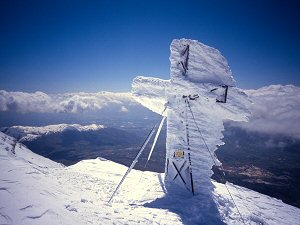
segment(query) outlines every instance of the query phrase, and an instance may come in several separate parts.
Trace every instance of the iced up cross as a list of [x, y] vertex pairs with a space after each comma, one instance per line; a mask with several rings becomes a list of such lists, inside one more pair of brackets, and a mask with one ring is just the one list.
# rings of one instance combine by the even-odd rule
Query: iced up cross
[[[223, 121], [227, 119], [238, 121], [246, 121], [248, 113], [247, 109], [250, 103], [247, 97], [240, 89], [236, 88], [231, 71], [226, 60], [219, 51], [194, 40], [182, 39], [173, 41], [171, 45], [170, 68], [171, 76], [171, 80], [162, 80], [157, 78], [145, 77], [138, 77], [134, 79], [132, 86], [132, 93], [136, 100], [151, 110], [157, 113], [161, 113], [167, 104], [167, 110], [164, 112], [167, 117], [166, 164], [165, 162], [165, 184], [169, 191], [181, 191], [186, 190], [197, 193], [208, 193], [211, 189], [211, 184], [212, 167], [215, 163], [219, 163], [215, 156], [214, 152], [218, 146], [224, 144], [222, 141]], [[228, 88], [228, 98], [225, 104], [224, 99], [227, 94], [227, 86]]]

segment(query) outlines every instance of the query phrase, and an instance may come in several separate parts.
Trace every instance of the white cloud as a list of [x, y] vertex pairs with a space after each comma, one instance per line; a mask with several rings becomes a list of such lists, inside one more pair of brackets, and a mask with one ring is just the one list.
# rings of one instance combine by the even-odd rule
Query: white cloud
[[295, 138], [300, 139], [300, 87], [295, 86], [291, 85], [273, 85], [265, 87], [255, 90], [247, 90], [246, 92], [252, 100], [253, 104], [251, 108], [252, 115], [248, 123], [240, 123], [239, 125], [248, 130], [271, 134], [276, 134], [290, 136]]
[[[137, 110], [130, 107], [141, 105], [133, 99], [130, 93], [113, 93], [109, 92], [87, 93], [75, 93], [55, 94], [49, 95], [42, 92], [29, 93], [21, 92], [8, 92], [0, 89], [0, 111], [17, 112], [68, 112], [75, 113], [89, 111], [93, 111], [110, 110], [116, 112], [121, 112], [125, 113], [129, 111], [133, 113]], [[238, 125], [248, 130], [271, 134], [279, 134], [294, 137], [300, 139], [300, 88], [292, 85], [273, 85], [255, 90], [245, 90], [253, 102], [251, 109], [252, 115], [248, 123], [238, 123]], [[230, 100], [230, 91], [228, 97]]]
[[51, 95], [41, 92], [30, 93], [20, 92], [8, 92], [0, 89], [0, 111], [22, 112], [26, 113], [27, 112], [69, 112], [74, 113], [88, 111], [95, 111], [109, 109], [116, 109], [116, 111], [127, 112], [129, 107], [139, 105], [132, 97], [130, 93], [113, 93], [109, 92], [87, 93], [80, 92], [80, 93], [53, 94]]

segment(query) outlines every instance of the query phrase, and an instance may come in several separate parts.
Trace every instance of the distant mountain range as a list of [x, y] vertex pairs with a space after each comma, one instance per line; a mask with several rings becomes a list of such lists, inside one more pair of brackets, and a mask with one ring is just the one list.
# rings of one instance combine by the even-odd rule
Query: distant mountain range
[[89, 125], [69, 124], [54, 124], [56, 125], [51, 125], [38, 127], [26, 126], [20, 126], [4, 127], [0, 128], [0, 130], [8, 135], [13, 137], [17, 139], [21, 142], [28, 141], [32, 141], [44, 135], [49, 135], [55, 133], [59, 133], [67, 131], [95, 131], [106, 128], [104, 127], [106, 126], [93, 124]]

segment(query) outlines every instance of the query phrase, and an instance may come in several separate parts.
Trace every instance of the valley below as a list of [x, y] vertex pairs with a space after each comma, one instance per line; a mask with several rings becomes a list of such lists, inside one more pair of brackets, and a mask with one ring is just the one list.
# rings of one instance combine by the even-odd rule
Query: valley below
[[[246, 131], [241, 128], [225, 124], [224, 140], [225, 144], [219, 147], [215, 154], [222, 163], [224, 171], [226, 175], [226, 180], [233, 183], [282, 200], [287, 203], [300, 208], [300, 191], [298, 187], [300, 186], [300, 141], [286, 137], [260, 134], [260, 133]], [[81, 131], [71, 130], [43, 135], [31, 141], [24, 141], [23, 144], [36, 153], [68, 166], [76, 163], [82, 160], [100, 157], [122, 164], [129, 167], [139, 150], [151, 128], [149, 124], [154, 121], [150, 120], [146, 122], [132, 121], [128, 123], [115, 121], [112, 125], [106, 124], [106, 128], [95, 131]], [[164, 126], [152, 156], [146, 168], [145, 165], [151, 146], [151, 141], [141, 156], [138, 163], [136, 164], [135, 169], [157, 172], [164, 172], [165, 154], [166, 126]], [[219, 174], [214, 167], [215, 174], [211, 177], [216, 180], [220, 180]]]

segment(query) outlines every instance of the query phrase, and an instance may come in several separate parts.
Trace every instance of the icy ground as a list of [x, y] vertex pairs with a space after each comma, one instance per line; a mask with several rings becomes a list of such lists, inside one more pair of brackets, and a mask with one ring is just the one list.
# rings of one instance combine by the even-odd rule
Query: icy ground
[[[166, 193], [163, 183], [164, 174], [133, 170], [130, 174], [111, 205], [107, 204], [108, 199], [127, 168], [122, 165], [103, 159], [84, 160], [72, 166], [66, 167], [33, 153], [20, 143], [15, 144], [16, 140], [0, 132], [0, 224], [110, 224], [224, 224], [242, 224], [242, 221], [232, 203], [224, 185], [214, 182], [214, 196], [215, 208], [207, 208], [205, 196], [170, 195]], [[244, 188], [227, 184], [243, 216], [245, 224], [300, 224], [300, 209], [285, 204], [281, 201]]]

